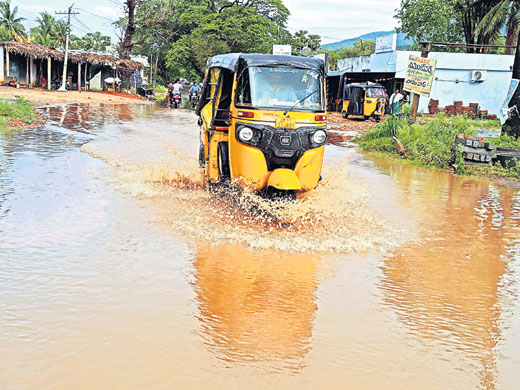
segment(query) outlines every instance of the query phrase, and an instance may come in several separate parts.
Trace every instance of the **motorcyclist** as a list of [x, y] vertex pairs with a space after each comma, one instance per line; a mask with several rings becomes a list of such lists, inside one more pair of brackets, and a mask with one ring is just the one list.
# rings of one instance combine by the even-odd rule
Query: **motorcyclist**
[[190, 87], [189, 92], [191, 93], [189, 94], [194, 93], [198, 96], [200, 94], [200, 90], [201, 88], [199, 84], [195, 83]]
[[181, 80], [177, 80], [175, 84], [173, 85], [173, 89], [174, 95], [178, 95], [181, 96], [182, 94], [183, 86], [180, 81]]
[[190, 98], [190, 102], [193, 108], [197, 104], [199, 99], [201, 88], [199, 84], [197, 83], [193, 83], [190, 88], [189, 91]]

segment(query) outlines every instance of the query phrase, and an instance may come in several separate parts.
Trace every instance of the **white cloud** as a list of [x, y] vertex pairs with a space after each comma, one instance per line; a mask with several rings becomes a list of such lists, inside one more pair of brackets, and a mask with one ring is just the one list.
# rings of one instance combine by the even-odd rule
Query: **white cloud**
[[288, 23], [289, 30], [293, 32], [303, 29], [315, 34], [321, 35], [323, 43], [333, 42], [361, 35], [368, 32], [394, 29], [397, 25], [397, 20], [392, 17], [401, 0], [323, 0], [319, 1], [313, 0], [284, 0], [284, 4], [291, 13]]

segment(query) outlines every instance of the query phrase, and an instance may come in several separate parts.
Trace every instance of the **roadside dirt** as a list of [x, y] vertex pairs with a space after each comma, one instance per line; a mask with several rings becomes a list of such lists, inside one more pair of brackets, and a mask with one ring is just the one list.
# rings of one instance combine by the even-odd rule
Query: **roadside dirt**
[[25, 97], [28, 101], [37, 106], [46, 106], [59, 104], [76, 103], [99, 103], [122, 104], [152, 104], [154, 103], [133, 95], [127, 95], [120, 93], [115, 94], [90, 91], [88, 92], [70, 91], [64, 92], [50, 91], [39, 88], [27, 89], [29, 88], [16, 88], [5, 86], [0, 86], [0, 98], [7, 99], [16, 99], [21, 96]]
[[366, 121], [361, 117], [355, 117], [346, 119], [342, 118], [340, 113], [334, 112], [329, 112], [327, 120], [329, 121], [327, 126], [329, 130], [336, 130], [350, 132], [356, 135], [362, 134], [374, 128], [377, 124], [373, 119]]

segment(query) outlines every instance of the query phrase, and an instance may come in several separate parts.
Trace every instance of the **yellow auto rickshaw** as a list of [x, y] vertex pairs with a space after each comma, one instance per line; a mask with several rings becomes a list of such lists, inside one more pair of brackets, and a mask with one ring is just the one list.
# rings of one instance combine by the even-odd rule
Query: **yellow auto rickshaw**
[[201, 139], [199, 160], [206, 184], [234, 181], [241, 186], [268, 193], [283, 193], [292, 194], [314, 188], [320, 179], [325, 144], [328, 138], [326, 127], [325, 88], [325, 73], [324, 62], [319, 59], [277, 55], [233, 53], [215, 56], [209, 60], [199, 103], [196, 110], [201, 128]]
[[376, 83], [366, 82], [368, 83], [355, 83], [347, 84], [343, 90], [343, 105], [341, 111], [343, 119], [351, 115], [354, 116], [364, 116], [365, 120], [374, 117], [378, 122], [384, 113], [387, 95], [385, 88], [381, 85]]

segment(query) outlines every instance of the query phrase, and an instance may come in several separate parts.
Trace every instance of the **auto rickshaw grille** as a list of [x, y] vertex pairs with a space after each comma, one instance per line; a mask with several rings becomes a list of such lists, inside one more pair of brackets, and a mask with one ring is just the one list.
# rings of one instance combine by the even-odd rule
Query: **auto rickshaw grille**
[[[253, 142], [246, 143], [261, 150], [265, 156], [269, 171], [279, 168], [285, 168], [294, 169], [301, 156], [308, 150], [320, 146], [311, 143], [310, 136], [316, 129], [316, 127], [301, 127], [295, 130], [283, 129], [277, 129], [273, 127], [264, 125], [244, 124], [243, 125], [261, 132], [261, 137]], [[239, 130], [242, 124], [237, 124], [236, 129]], [[239, 139], [237, 133], [236, 138]]]

